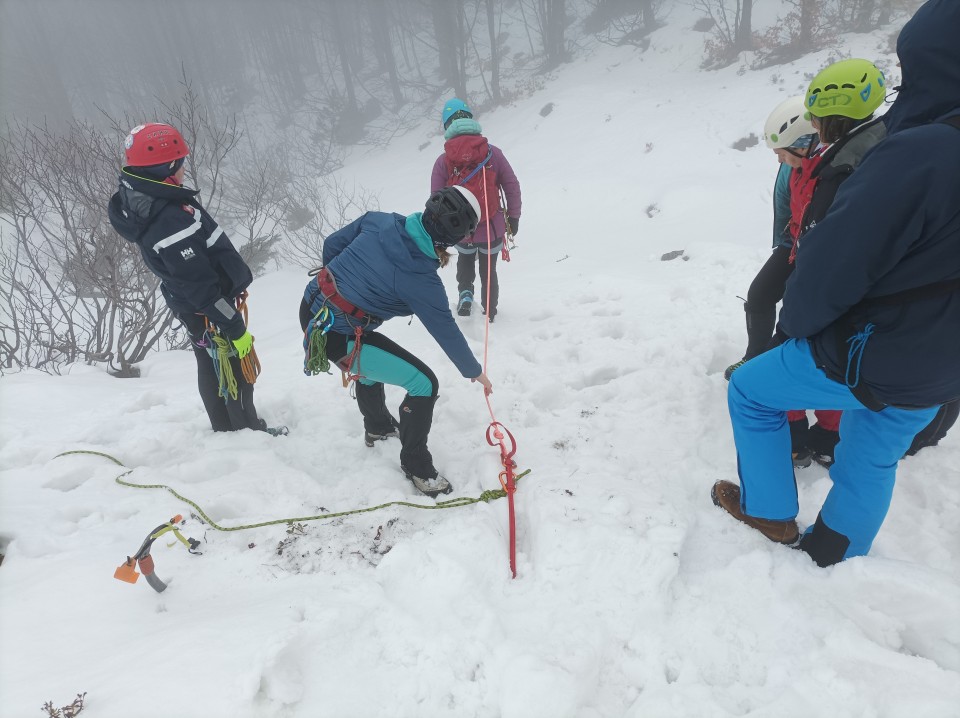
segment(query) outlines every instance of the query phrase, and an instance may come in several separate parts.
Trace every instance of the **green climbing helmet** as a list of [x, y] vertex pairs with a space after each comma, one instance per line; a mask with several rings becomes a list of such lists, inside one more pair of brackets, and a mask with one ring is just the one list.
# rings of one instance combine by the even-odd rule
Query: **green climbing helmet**
[[808, 87], [805, 97], [805, 103], [809, 112], [816, 117], [824, 117], [838, 115], [858, 120], [866, 119], [883, 103], [885, 95], [885, 79], [883, 73], [870, 60], [854, 58], [840, 61], [830, 65], [815, 76]]

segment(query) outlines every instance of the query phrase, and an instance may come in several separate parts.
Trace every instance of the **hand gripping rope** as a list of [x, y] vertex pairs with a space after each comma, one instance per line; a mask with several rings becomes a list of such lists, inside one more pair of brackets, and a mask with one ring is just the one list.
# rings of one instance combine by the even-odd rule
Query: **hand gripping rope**
[[[516, 479], [514, 472], [516, 465], [512, 458], [516, 452], [516, 443], [513, 436], [496, 418], [489, 396], [485, 392], [485, 398], [491, 419], [486, 435], [487, 442], [492, 446], [499, 446], [503, 469], [498, 476], [508, 501], [509, 549], [509, 560], [512, 577], [516, 578], [516, 530], [514, 496], [516, 489]], [[485, 319], [484, 352], [483, 370], [486, 375], [488, 363], [489, 333], [491, 304], [490, 297], [492, 266], [490, 255], [492, 248], [492, 238], [489, 205], [492, 198], [487, 198], [486, 169], [485, 165], [482, 170], [483, 202], [484, 202], [487, 234], [487, 273], [485, 305], [488, 309]], [[503, 439], [509, 437], [509, 449]], [[509, 262], [509, 252], [505, 253], [505, 259]], [[504, 247], [505, 252], [507, 245], [505, 240]], [[510, 227], [509, 220], [505, 223]]]
[[172, 532], [177, 539], [188, 548], [189, 553], [196, 555], [202, 555], [196, 549], [200, 545], [199, 541], [192, 538], [185, 538], [176, 526], [183, 521], [182, 516], [178, 514], [165, 523], [155, 528], [145, 539], [138, 550], [132, 557], [128, 556], [125, 562], [116, 569], [114, 577], [120, 580], [130, 583], [136, 583], [140, 575], [135, 569], [137, 565], [150, 586], [159, 593], [164, 591], [168, 587], [154, 572], [154, 563], [150, 551], [154, 541], [166, 533]]

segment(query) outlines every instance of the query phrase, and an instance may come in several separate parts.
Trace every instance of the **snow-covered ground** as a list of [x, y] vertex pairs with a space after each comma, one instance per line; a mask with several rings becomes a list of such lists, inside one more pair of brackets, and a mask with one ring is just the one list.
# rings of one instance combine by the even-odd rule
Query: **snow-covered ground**
[[[768, 542], [711, 505], [711, 483], [737, 477], [721, 369], [741, 356], [745, 340], [740, 296], [769, 252], [775, 158], [762, 144], [740, 153], [731, 143], [760, 129], [768, 111], [826, 63], [830, 51], [766, 71], [699, 71], [702, 35], [672, 24], [654, 34], [649, 50], [599, 47], [589, 59], [561, 69], [535, 95], [477, 119], [517, 170], [525, 200], [518, 246], [509, 265], [501, 265], [501, 311], [490, 331], [489, 366], [496, 417], [517, 437], [519, 469], [532, 469], [517, 492], [518, 578], [508, 572], [506, 500], [435, 512], [396, 507], [334, 520], [222, 533], [189, 518], [182, 532], [203, 541], [201, 557], [161, 539], [152, 550], [166, 593], [113, 580], [112, 573], [154, 526], [192, 509], [164, 490], [126, 488], [112, 481], [123, 470], [97, 455], [56, 456], [77, 449], [109, 453], [134, 470], [125, 481], [170, 485], [226, 526], [354, 509], [402, 499], [427, 504], [400, 474], [396, 441], [365, 449], [359, 415], [337, 376], [304, 377], [297, 310], [306, 274], [290, 269], [259, 278], [251, 288], [251, 327], [264, 369], [255, 396], [262, 417], [290, 426], [290, 436], [212, 434], [195, 389], [195, 365], [191, 352], [158, 353], [145, 362], [140, 380], [117, 380], [82, 364], [60, 378], [29, 372], [0, 379], [0, 667], [0, 717], [34, 716], [48, 699], [61, 706], [86, 691], [86, 714], [98, 717], [498, 717], [821, 716], [937, 718], [960, 715], [960, 432], [901, 464], [892, 509], [869, 557], [820, 570], [805, 555]], [[437, 464], [463, 497], [498, 487], [498, 453], [484, 441], [489, 418], [480, 387], [461, 378], [420, 324], [394, 320], [383, 331], [432, 365], [442, 385], [430, 444]], [[384, 211], [420, 210], [442, 140], [436, 124], [350, 160], [342, 177], [377, 191]], [[831, 483], [825, 468], [798, 470], [802, 524], [812, 522]], [[843, 52], [893, 63], [879, 34], [846, 37]], [[479, 357], [484, 349], [482, 316], [458, 320]], [[453, 267], [441, 273], [454, 298]], [[660, 260], [670, 250], [684, 250], [684, 259]], [[390, 405], [402, 395], [388, 387]]]

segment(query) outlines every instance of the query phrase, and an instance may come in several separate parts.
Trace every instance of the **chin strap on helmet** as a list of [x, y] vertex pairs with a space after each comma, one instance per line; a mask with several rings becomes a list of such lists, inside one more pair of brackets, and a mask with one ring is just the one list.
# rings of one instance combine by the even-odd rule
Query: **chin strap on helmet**
[[159, 593], [164, 591], [168, 586], [154, 573], [154, 563], [150, 551], [154, 541], [164, 534], [170, 532], [183, 544], [187, 547], [189, 553], [196, 555], [202, 555], [197, 549], [201, 543], [197, 539], [184, 537], [177, 527], [183, 520], [182, 516], [178, 514], [165, 523], [155, 528], [145, 539], [138, 550], [132, 557], [128, 556], [125, 562], [116, 569], [114, 577], [120, 580], [130, 583], [136, 583], [140, 575], [136, 570], [135, 565], [139, 568], [150, 586]]

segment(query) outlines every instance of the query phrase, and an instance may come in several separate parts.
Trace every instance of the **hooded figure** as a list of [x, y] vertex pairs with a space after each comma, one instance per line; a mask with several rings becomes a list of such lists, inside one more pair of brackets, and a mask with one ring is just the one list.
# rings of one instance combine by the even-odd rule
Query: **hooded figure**
[[798, 546], [823, 567], [868, 552], [889, 508], [899, 459], [907, 452], [915, 435], [931, 422], [941, 404], [960, 397], [960, 168], [960, 3], [952, 0], [929, 0], [904, 27], [898, 43], [904, 86], [886, 120], [889, 135], [866, 154], [857, 172], [843, 184], [826, 216], [804, 235], [780, 314], [779, 331], [791, 339], [739, 368], [731, 377], [728, 399], [738, 457], [740, 486], [721, 480], [712, 491], [714, 503], [772, 540], [789, 544], [797, 540], [798, 492], [788, 454], [789, 440], [785, 410], [798, 406], [844, 409], [831, 477], [833, 485], [814, 524], [800, 538]]

